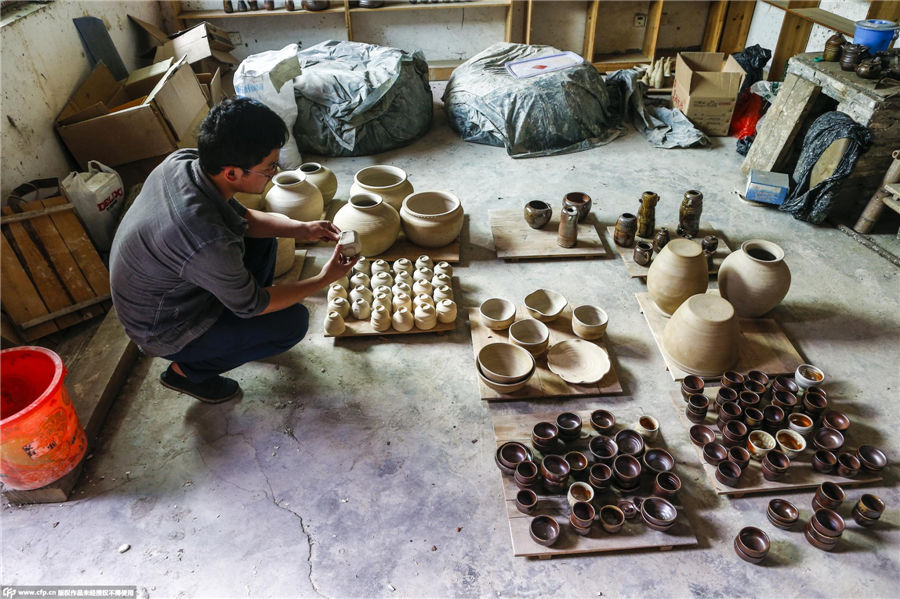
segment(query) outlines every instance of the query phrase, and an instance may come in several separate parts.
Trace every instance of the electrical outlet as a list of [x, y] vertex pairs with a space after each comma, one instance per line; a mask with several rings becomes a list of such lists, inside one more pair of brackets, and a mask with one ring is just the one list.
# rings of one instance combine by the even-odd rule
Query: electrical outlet
[[634, 16], [634, 27], [646, 27], [646, 20], [647, 16], [646, 14], [636, 13]]
[[228, 32], [228, 36], [232, 45], [237, 46], [241, 44], [242, 40], [240, 33], [236, 31], [231, 31], [233, 32]]

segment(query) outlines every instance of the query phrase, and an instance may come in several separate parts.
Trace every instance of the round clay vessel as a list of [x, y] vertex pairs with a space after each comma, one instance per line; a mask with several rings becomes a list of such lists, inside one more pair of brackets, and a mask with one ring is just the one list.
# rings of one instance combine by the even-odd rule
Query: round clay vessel
[[546, 350], [549, 344], [549, 330], [545, 324], [535, 319], [528, 318], [513, 323], [509, 328], [509, 336], [510, 342], [525, 349], [535, 356], [543, 354]]
[[624, 247], [630, 247], [634, 244], [637, 227], [637, 219], [635, 215], [630, 213], [624, 213], [618, 217], [615, 225], [614, 234], [614, 242], [618, 245]]
[[437, 318], [439, 322], [445, 324], [453, 322], [456, 320], [458, 309], [456, 303], [451, 299], [442, 299], [437, 302], [436, 306]]
[[275, 175], [272, 179], [273, 185], [265, 195], [266, 211], [281, 213], [295, 220], [306, 221], [313, 221], [321, 218], [324, 207], [324, 203], [322, 195], [318, 188], [307, 180], [307, 176], [299, 170], [293, 171], [283, 171]]
[[658, 308], [666, 315], [672, 315], [678, 307], [690, 297], [697, 294], [704, 294], [707, 288], [709, 276], [706, 261], [703, 255], [701, 246], [697, 243], [686, 239], [673, 239], [663, 248], [651, 264], [647, 276], [647, 289]]
[[[734, 310], [728, 301], [714, 295], [698, 294], [687, 299], [675, 312], [666, 324], [663, 334], [663, 346], [669, 357], [676, 366], [690, 373], [703, 377], [714, 376], [731, 367], [737, 361], [739, 332], [737, 319]], [[674, 240], [666, 247], [668, 248], [681, 240]]]
[[295, 252], [296, 240], [292, 238], [277, 238], [277, 248], [275, 268], [274, 273], [274, 277], [278, 277], [284, 274], [292, 268], [295, 260]]
[[516, 311], [516, 306], [511, 302], [501, 298], [489, 298], [482, 303], [479, 308], [479, 314], [482, 324], [493, 330], [502, 330], [507, 328], [514, 322]]
[[590, 212], [592, 204], [591, 197], [584, 193], [580, 192], [570, 192], [565, 195], [563, 199], [562, 207], [565, 208], [569, 206], [575, 207], [578, 212], [577, 218], [577, 222], [585, 222]]
[[354, 177], [354, 182], [350, 190], [350, 196], [363, 192], [373, 193], [381, 197], [386, 204], [399, 211], [403, 201], [409, 194], [413, 193], [413, 185], [408, 181], [407, 174], [402, 169], [388, 165], [374, 165], [359, 170]]
[[351, 196], [349, 202], [338, 210], [334, 217], [333, 223], [342, 230], [355, 230], [359, 236], [361, 247], [361, 253], [366, 256], [374, 256], [382, 253], [392, 246], [399, 236], [400, 230], [400, 218], [396, 210], [384, 202], [382, 198], [374, 194], [368, 193], [359, 193]]
[[325, 203], [329, 202], [334, 196], [336, 192], [338, 183], [335, 175], [332, 170], [319, 163], [313, 162], [309, 162], [300, 165], [299, 170], [306, 175], [307, 180], [318, 188], [322, 196]]
[[718, 284], [721, 296], [732, 302], [738, 316], [743, 317], [757, 318], [767, 313], [780, 303], [787, 293], [791, 282], [790, 270], [784, 260], [784, 251], [777, 244], [764, 240], [750, 240], [743, 243], [740, 250], [731, 253], [723, 260], [718, 273]]
[[545, 515], [539, 515], [532, 520], [530, 524], [530, 534], [532, 539], [537, 543], [544, 546], [551, 546], [558, 540], [560, 532], [560, 526], [552, 517]]
[[523, 211], [524, 218], [529, 227], [536, 229], [540, 229], [546, 225], [550, 220], [552, 216], [552, 208], [549, 203], [538, 200], [533, 200], [525, 204]]
[[409, 240], [420, 247], [435, 248], [446, 246], [459, 236], [463, 224], [464, 214], [459, 198], [452, 193], [440, 191], [427, 191], [410, 194], [403, 200], [400, 215], [404, 232]]
[[572, 329], [574, 333], [583, 339], [593, 340], [602, 337], [605, 333], [608, 323], [608, 316], [606, 312], [598, 306], [587, 305], [583, 305], [575, 308], [572, 315]]
[[558, 318], [567, 304], [566, 298], [557, 292], [547, 289], [537, 289], [525, 297], [524, 302], [527, 310], [531, 317], [535, 318], [543, 322], [550, 322]]
[[495, 342], [485, 345], [478, 353], [477, 362], [483, 374], [488, 378], [496, 382], [509, 384], [518, 382], [533, 373], [535, 362], [531, 354], [522, 348], [508, 343]]

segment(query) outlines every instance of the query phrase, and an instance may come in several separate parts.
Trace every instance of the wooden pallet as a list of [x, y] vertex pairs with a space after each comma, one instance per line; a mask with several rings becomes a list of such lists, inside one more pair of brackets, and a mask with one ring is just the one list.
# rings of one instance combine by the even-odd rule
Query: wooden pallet
[[[590, 535], [583, 537], [573, 532], [568, 522], [569, 508], [565, 495], [539, 495], [538, 513], [553, 516], [560, 525], [561, 533], [558, 542], [549, 548], [539, 545], [530, 538], [529, 528], [532, 517], [517, 511], [515, 497], [518, 490], [512, 477], [500, 474], [514, 555], [547, 558], [577, 554], [646, 549], [668, 550], [676, 546], [696, 545], [698, 541], [690, 523], [676, 497], [674, 504], [680, 509], [676, 523], [669, 531], [661, 532], [650, 529], [639, 519], [629, 520], [618, 534], [607, 534], [596, 521]], [[531, 448], [530, 436], [533, 425], [541, 421], [554, 422], [559, 412], [531, 414], [493, 414], [493, 429], [497, 448], [506, 441], [519, 441]], [[590, 428], [590, 415], [593, 410], [602, 407], [609, 409], [606, 405], [598, 404], [583, 410], [574, 410], [583, 420], [582, 438], [570, 444], [571, 448], [586, 451], [590, 438], [597, 434]], [[642, 415], [641, 409], [632, 407], [612, 410], [617, 420], [616, 430], [628, 427]], [[614, 504], [619, 495], [619, 491], [611, 490], [602, 495], [599, 505]], [[674, 451], [665, 446], [662, 427], [652, 446], [668, 449], [676, 459], [676, 464], [681, 461]], [[642, 481], [641, 488], [624, 496], [649, 496], [649, 481]], [[535, 460], [540, 460], [541, 452], [534, 451]], [[687, 491], [680, 491], [687, 496]]]
[[[492, 389], [477, 378], [482, 400], [505, 400], [609, 395], [622, 393], [623, 389], [617, 376], [614, 364], [611, 363], [610, 370], [598, 383], [578, 385], [568, 383], [550, 370], [547, 365], [546, 352], [536, 358], [536, 371], [525, 387], [516, 392], [505, 394]], [[478, 308], [468, 308], [468, 314], [474, 355], [476, 360], [478, 353], [486, 344], [499, 341], [508, 342], [508, 329], [501, 331], [492, 330], [482, 324]], [[552, 322], [546, 323], [550, 332], [550, 345], [566, 340], [579, 338], [571, 330], [571, 307], [567, 307], [559, 318]], [[521, 305], [517, 310], [517, 320], [531, 317]], [[609, 349], [601, 339], [592, 342], [609, 353]], [[477, 362], [473, 362], [473, 366], [477, 369]]]
[[[848, 478], [832, 474], [819, 473], [812, 468], [812, 439], [807, 439], [808, 447], [804, 452], [791, 460], [791, 465], [783, 479], [778, 481], [768, 481], [763, 477], [760, 462], [752, 459], [740, 479], [737, 487], [730, 487], [719, 482], [715, 477], [716, 468], [704, 460], [701, 447], [691, 444], [695, 449], [704, 471], [710, 484], [717, 494], [740, 497], [745, 494], [774, 493], [817, 488], [821, 483], [828, 481], [843, 486], [852, 486], [870, 484], [881, 481], [883, 477], [869, 473], [861, 473], [857, 478]], [[680, 392], [672, 392], [670, 396], [684, 430], [684, 434], [689, 436], [689, 429], [694, 425], [685, 415], [685, 403]], [[717, 416], [710, 408], [704, 423], [716, 432], [718, 442], [723, 441], [715, 423]], [[705, 386], [704, 393], [710, 400], [710, 406], [715, 405], [715, 398], [718, 387]]]
[[[458, 263], [460, 259], [461, 242], [459, 237], [449, 244], [439, 248], [424, 248], [415, 244], [410, 241], [401, 233], [401, 237], [387, 250], [380, 255], [368, 257], [372, 260], [382, 259], [392, 262], [401, 258], [406, 258], [415, 263], [416, 258], [422, 255], [428, 255], [436, 265], [438, 262], [445, 261], [451, 263]], [[467, 215], [464, 221], [464, 229], [468, 222]]]
[[10, 206], [3, 207], [0, 258], [2, 262], [2, 306], [23, 340], [30, 341], [105, 313], [110, 305], [109, 274], [73, 210], [73, 205], [60, 196], [20, 203], [21, 212], [14, 212]]
[[[792, 375], [800, 364], [805, 362], [775, 320], [766, 318], [739, 318], [740, 335], [739, 342], [739, 355], [737, 363], [732, 369], [743, 372], [751, 370], [758, 370], [775, 375]], [[663, 348], [662, 337], [668, 318], [656, 306], [648, 292], [640, 292], [635, 295], [658, 348], [673, 379], [679, 381], [689, 374], [675, 365]], [[707, 293], [719, 293], [716, 289]]]
[[[710, 223], [704, 221], [700, 226], [700, 230], [695, 239], [698, 243], [706, 235], [715, 235], [719, 240], [716, 252], [713, 256], [713, 263], [709, 271], [710, 275], [716, 274], [723, 260], [731, 251], [722, 233]], [[626, 248], [614, 243], [615, 226], [608, 226], [607, 231], [612, 242], [612, 246], [623, 260], [627, 271], [632, 278], [646, 278], [650, 266], [642, 266], [634, 261], [634, 246]], [[652, 239], [636, 237], [636, 241], [646, 241], [652, 244]], [[677, 225], [671, 225], [667, 228], [672, 232], [676, 231]]]
[[546, 258], [605, 257], [610, 255], [596, 228], [597, 221], [595, 216], [592, 212], [587, 220], [578, 224], [578, 239], [575, 247], [565, 248], [557, 244], [559, 221], [558, 214], [554, 215], [548, 224], [540, 229], [533, 229], [526, 224], [521, 210], [499, 209], [489, 211], [491, 230], [498, 258], [512, 260], [519, 259]]

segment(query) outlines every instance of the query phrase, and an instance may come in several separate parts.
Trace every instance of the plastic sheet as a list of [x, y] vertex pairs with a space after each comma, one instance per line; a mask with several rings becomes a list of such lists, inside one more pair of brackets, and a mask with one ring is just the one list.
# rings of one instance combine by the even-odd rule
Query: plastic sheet
[[509, 155], [515, 158], [542, 156], [585, 150], [608, 143], [623, 133], [619, 120], [609, 109], [609, 98], [604, 80], [592, 65], [584, 64], [524, 79], [516, 79], [505, 70], [505, 63], [539, 56], [561, 53], [558, 49], [548, 46], [499, 43], [489, 47], [454, 70], [442, 98], [450, 126], [466, 141], [496, 146], [505, 146]]
[[763, 69], [770, 59], [772, 55], [771, 50], [762, 47], [758, 44], [745, 48], [743, 51], [731, 54], [746, 73], [739, 95], [746, 89], [758, 81], [763, 80]]

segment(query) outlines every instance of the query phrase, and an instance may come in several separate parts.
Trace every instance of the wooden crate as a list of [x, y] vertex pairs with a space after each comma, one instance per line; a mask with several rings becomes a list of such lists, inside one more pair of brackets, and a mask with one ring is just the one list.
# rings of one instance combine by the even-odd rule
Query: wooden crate
[[30, 341], [106, 313], [110, 306], [109, 273], [69, 203], [61, 196], [18, 203], [18, 213], [9, 206], [3, 208], [0, 257], [2, 261], [2, 307], [23, 340]]

